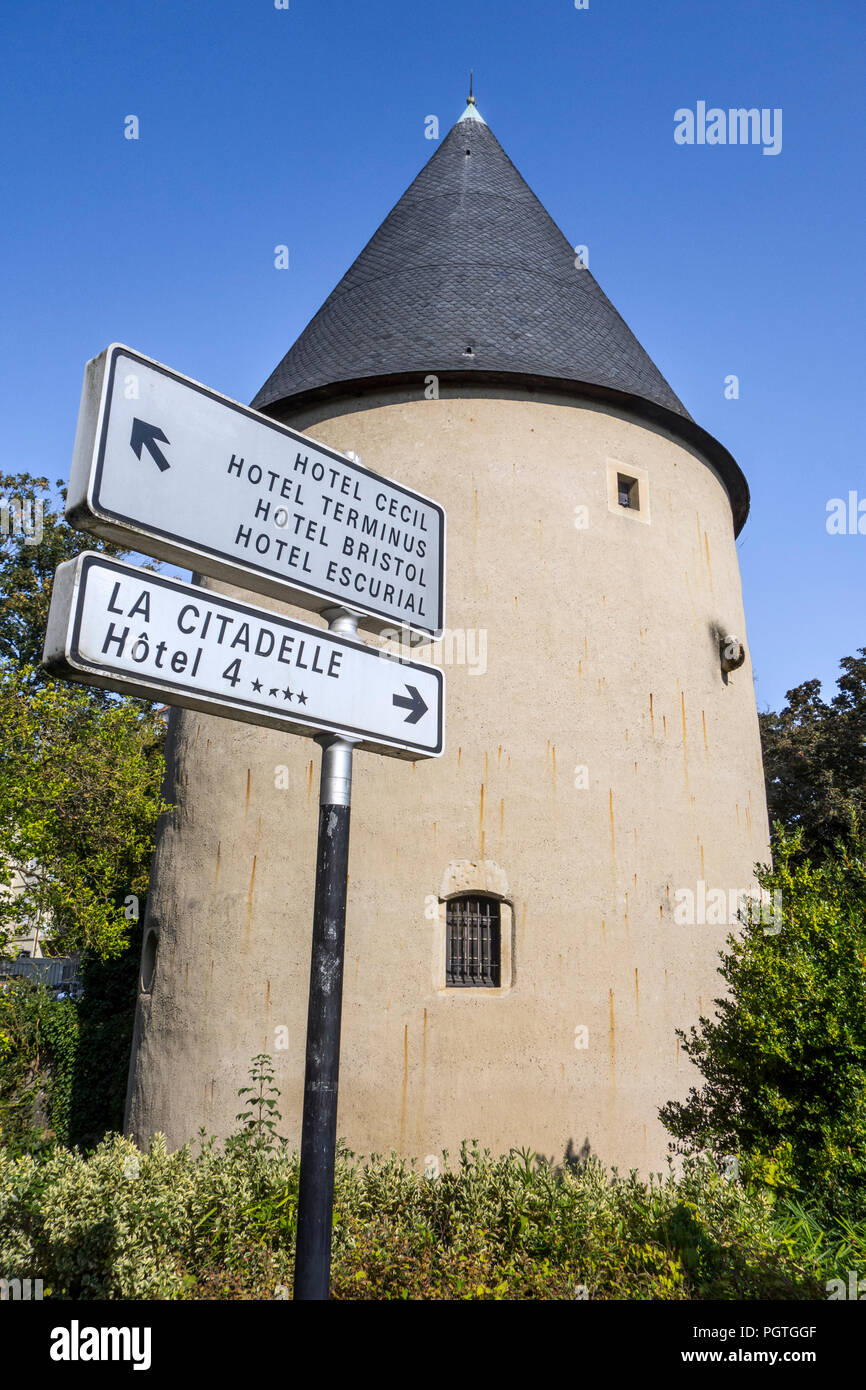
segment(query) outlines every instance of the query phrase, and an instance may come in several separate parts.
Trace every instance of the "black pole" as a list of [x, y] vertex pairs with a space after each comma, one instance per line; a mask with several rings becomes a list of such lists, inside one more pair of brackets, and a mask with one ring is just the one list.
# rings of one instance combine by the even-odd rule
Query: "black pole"
[[321, 803], [319, 815], [318, 848], [307, 1034], [294, 1299], [325, 1300], [329, 1297], [343, 967], [350, 810], [349, 806]]
[[[317, 740], [323, 747], [320, 790], [318, 836], [299, 1185], [294, 1292], [294, 1300], [316, 1301], [329, 1299], [344, 949], [349, 842], [353, 738], [322, 734]], [[358, 619], [341, 611], [329, 615], [331, 630], [356, 631]]]

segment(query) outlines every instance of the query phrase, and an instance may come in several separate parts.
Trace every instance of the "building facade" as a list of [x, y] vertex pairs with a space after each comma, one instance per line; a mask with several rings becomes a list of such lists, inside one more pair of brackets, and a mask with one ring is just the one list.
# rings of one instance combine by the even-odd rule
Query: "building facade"
[[[447, 691], [446, 753], [441, 759], [404, 764], [363, 752], [355, 755], [338, 1131], [355, 1151], [438, 1156], [473, 1138], [498, 1153], [523, 1145], [557, 1161], [582, 1152], [646, 1171], [664, 1162], [667, 1138], [656, 1112], [697, 1080], [676, 1039], [719, 994], [718, 953], [735, 922], [737, 894], [753, 885], [753, 865], [768, 858], [768, 831], [757, 717], [735, 542], [748, 510], [747, 483], [730, 454], [693, 421], [471, 104], [257, 396], [253, 406], [441, 502], [447, 510], [447, 635], [414, 654], [444, 665]], [[275, 1064], [285, 1136], [299, 1144], [316, 841], [319, 750], [311, 741], [177, 710], [170, 717], [168, 799], [177, 807], [162, 826], [151, 879], [126, 1124], [139, 1143], [158, 1130], [178, 1145], [198, 1132], [231, 1133], [251, 1055], [269, 1051]], [[367, 639], [395, 647], [397, 634]]]

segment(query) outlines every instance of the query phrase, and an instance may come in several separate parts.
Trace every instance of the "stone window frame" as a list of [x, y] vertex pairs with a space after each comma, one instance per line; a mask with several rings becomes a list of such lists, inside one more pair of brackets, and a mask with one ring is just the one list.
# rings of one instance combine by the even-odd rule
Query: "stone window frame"
[[[514, 938], [516, 914], [504, 871], [491, 861], [454, 861], [446, 870], [437, 896], [438, 908], [433, 930], [433, 987], [436, 994], [450, 998], [493, 999], [511, 992], [514, 981]], [[500, 910], [500, 986], [450, 986], [446, 984], [447, 962], [447, 904], [452, 898], [467, 897], [488, 897], [498, 901]]]
[[[634, 464], [607, 458], [607, 494], [609, 511], [645, 524], [650, 524], [649, 477], [646, 469]], [[632, 479], [637, 484], [639, 505], [635, 508], [622, 506], [619, 501], [619, 475]]]

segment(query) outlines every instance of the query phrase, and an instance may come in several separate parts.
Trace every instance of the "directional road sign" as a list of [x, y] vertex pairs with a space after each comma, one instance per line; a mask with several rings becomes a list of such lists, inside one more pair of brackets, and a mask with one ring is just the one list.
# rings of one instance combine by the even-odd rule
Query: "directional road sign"
[[198, 586], [85, 551], [56, 570], [43, 658], [47, 670], [68, 679], [310, 737], [325, 732], [341, 733], [358, 740], [358, 748], [413, 760], [443, 753], [444, 676], [439, 669], [399, 659], [356, 640], [237, 601]]
[[403, 627], [438, 638], [444, 629], [444, 509], [428, 498], [364, 468], [358, 463], [117, 343], [87, 364], [66, 511], [70, 525], [172, 563], [318, 612], [336, 604], [359, 612], [361, 625], [376, 631]]

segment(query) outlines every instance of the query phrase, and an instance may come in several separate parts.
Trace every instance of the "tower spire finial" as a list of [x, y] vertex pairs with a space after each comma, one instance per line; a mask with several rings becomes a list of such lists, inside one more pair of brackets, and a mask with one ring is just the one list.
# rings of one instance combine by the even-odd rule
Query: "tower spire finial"
[[473, 70], [470, 70], [470, 88], [467, 105], [474, 106], [477, 104], [473, 93], [473, 88], [474, 74]]

